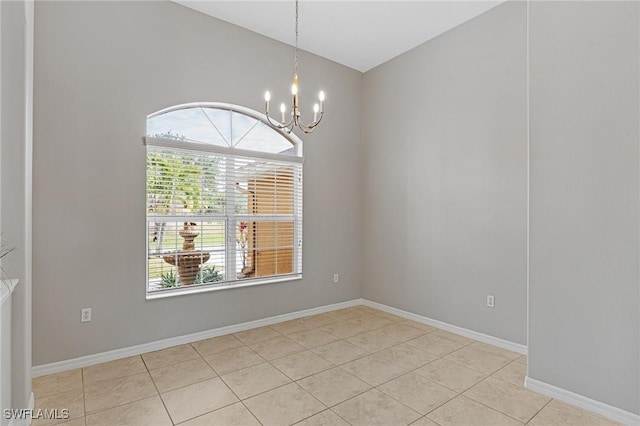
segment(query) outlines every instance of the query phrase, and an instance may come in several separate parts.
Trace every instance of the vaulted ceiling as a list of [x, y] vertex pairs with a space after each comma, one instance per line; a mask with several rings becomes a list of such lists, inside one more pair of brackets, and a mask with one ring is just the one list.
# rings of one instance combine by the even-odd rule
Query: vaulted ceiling
[[[440, 1], [371, 1], [301, 0], [299, 4], [299, 48], [363, 72], [375, 67], [481, 14], [503, 2], [505, 0], [481, 1], [460, 1], [456, 0]], [[294, 45], [295, 4], [293, 0], [227, 1], [173, 0], [182, 5], [288, 44]]]

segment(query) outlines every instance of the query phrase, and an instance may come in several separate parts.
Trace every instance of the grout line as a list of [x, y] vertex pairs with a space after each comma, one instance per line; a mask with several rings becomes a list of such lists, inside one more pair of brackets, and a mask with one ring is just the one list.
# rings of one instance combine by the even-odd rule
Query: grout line
[[165, 410], [165, 412], [169, 418], [172, 424], [173, 425], [177, 424], [176, 423], [170, 413], [166, 405], [156, 384], [151, 375], [150, 371], [146, 362], [142, 356], [141, 354], [140, 357], [142, 360], [143, 364], [144, 364], [150, 379], [157, 393], [157, 396], [160, 400]]
[[552, 397], [548, 402], [533, 415], [525, 424], [526, 425], [530, 423], [539, 413], [551, 403], [554, 399]]

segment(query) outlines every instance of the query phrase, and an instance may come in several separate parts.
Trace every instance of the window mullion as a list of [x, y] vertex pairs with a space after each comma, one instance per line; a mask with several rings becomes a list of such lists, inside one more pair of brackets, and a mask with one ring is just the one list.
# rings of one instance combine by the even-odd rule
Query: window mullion
[[226, 159], [225, 206], [226, 211], [225, 232], [226, 237], [225, 246], [225, 277], [226, 281], [235, 281], [237, 278], [236, 263], [236, 227], [235, 212], [236, 208], [235, 191], [235, 159], [232, 157], [227, 157]]

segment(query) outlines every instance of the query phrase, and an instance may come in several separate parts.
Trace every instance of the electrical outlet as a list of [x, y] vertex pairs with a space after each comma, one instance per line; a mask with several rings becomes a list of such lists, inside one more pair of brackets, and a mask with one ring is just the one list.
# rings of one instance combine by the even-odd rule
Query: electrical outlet
[[83, 308], [81, 312], [81, 322], [91, 322], [92, 312], [91, 308]]
[[487, 298], [487, 307], [494, 308], [495, 306], [495, 300], [493, 295], [488, 295]]
[[339, 274], [337, 273], [336, 272], [333, 276], [333, 282], [335, 283], [339, 283]]

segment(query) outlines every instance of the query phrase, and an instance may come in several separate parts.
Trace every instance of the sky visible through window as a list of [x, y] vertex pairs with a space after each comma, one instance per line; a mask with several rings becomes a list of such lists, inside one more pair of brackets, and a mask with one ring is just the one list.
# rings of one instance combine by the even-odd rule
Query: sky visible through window
[[207, 107], [192, 107], [167, 112], [147, 119], [147, 136], [154, 137], [169, 137], [194, 142], [254, 151], [295, 155], [292, 143], [286, 138], [264, 123], [252, 117], [231, 111], [222, 109]]

